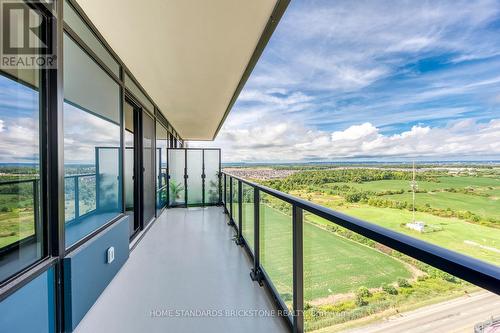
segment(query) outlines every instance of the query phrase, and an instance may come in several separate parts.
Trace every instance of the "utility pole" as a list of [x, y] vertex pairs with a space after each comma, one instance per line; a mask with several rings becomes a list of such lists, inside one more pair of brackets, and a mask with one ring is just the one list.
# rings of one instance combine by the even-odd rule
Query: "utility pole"
[[413, 223], [415, 223], [415, 198], [418, 187], [416, 180], [416, 174], [415, 165], [415, 161], [413, 161], [413, 175], [411, 183], [410, 181], [410, 186], [412, 190], [413, 205], [412, 209], [413, 213]]

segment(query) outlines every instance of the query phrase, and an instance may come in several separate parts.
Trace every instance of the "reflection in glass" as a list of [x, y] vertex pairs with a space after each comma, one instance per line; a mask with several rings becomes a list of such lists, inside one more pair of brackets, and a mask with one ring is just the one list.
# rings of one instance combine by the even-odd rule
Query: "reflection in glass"
[[0, 72], [0, 282], [41, 258], [43, 253], [43, 236], [40, 206], [40, 195], [41, 191], [39, 177], [40, 173], [39, 130], [39, 74], [37, 70], [9, 70]]
[[168, 133], [166, 129], [158, 122], [156, 124], [156, 166], [157, 188], [157, 207], [158, 213], [167, 203], [167, 159], [168, 137]]
[[120, 151], [120, 93], [119, 86], [65, 34], [64, 41], [64, 55], [65, 59], [64, 78], [65, 99], [64, 108], [64, 146], [66, 230], [65, 242], [68, 247], [111, 220], [121, 212]]
[[143, 196], [143, 212], [144, 224], [149, 223], [155, 216], [156, 209], [155, 198], [156, 197], [155, 180], [154, 145], [155, 138], [154, 133], [155, 123], [153, 119], [144, 112], [142, 113], [143, 132], [143, 185], [144, 189]]
[[[42, 216], [41, 197], [40, 166], [42, 162], [39, 142], [40, 138], [40, 91], [42, 87], [40, 79], [41, 71], [32, 67], [26, 68], [7, 68], [3, 65], [0, 74], [0, 282], [1, 282], [44, 257], [45, 241], [43, 234], [44, 225]], [[23, 41], [19, 40], [24, 34], [10, 34], [11, 45], [24, 45]], [[11, 26], [23, 26], [22, 15], [12, 15], [11, 20]], [[18, 11], [27, 13], [28, 7], [20, 1]], [[40, 46], [40, 40], [30, 40], [30, 46], [36, 47]], [[2, 316], [6, 316], [6, 311], [1, 310]], [[37, 58], [37, 54], [32, 54], [33, 58]], [[31, 11], [34, 16], [39, 15]]]
[[127, 102], [125, 102], [124, 107], [125, 128], [124, 139], [125, 144], [124, 163], [124, 180], [125, 208], [125, 214], [129, 216], [129, 235], [132, 236], [138, 228], [138, 224], [135, 218], [134, 209], [135, 178], [134, 174], [135, 166], [135, 139], [134, 135], [136, 126], [135, 127], [136, 116], [134, 107]]
[[[474, 332], [474, 325], [496, 318], [500, 315], [500, 298], [453, 276], [396, 251], [308, 212], [304, 212], [303, 237], [304, 298], [305, 308], [304, 316], [306, 332], [321, 329], [328, 331], [339, 331], [348, 326], [357, 327], [356, 331], [391, 332], [401, 331], [430, 332]], [[412, 311], [412, 315], [400, 314], [406, 311]]]

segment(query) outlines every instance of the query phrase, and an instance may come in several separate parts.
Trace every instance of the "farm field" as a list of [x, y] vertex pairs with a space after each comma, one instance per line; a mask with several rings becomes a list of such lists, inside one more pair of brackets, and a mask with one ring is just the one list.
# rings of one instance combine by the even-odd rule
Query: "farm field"
[[[500, 179], [490, 177], [456, 176], [442, 176], [437, 178], [438, 182], [428, 181], [418, 181], [418, 186], [419, 190], [432, 191], [452, 188], [463, 189], [469, 187], [476, 189], [480, 189], [485, 188], [485, 190], [492, 187], [500, 191]], [[369, 181], [361, 183], [345, 182], [328, 183], [324, 184], [327, 187], [333, 185], [346, 185], [361, 190], [379, 192], [391, 190], [409, 190], [409, 181], [405, 180], [391, 180], [383, 180]]]
[[435, 216], [427, 213], [417, 212], [416, 219], [432, 225], [440, 226], [444, 230], [426, 233], [420, 233], [407, 228], [400, 224], [404, 221], [411, 221], [412, 217], [412, 213], [408, 211], [389, 208], [383, 208], [358, 205], [360, 206], [344, 208], [339, 206], [338, 210], [349, 215], [368, 221], [411, 236], [470, 256], [490, 262], [500, 266], [500, 245], [500, 229], [491, 228], [484, 226], [467, 222], [454, 218], [447, 218]]
[[321, 193], [308, 194], [302, 191], [293, 191], [292, 194], [303, 197], [309, 196], [310, 200], [317, 203], [328, 207], [334, 210], [353, 216], [366, 221], [378, 224], [385, 227], [464, 254], [496, 264], [500, 266], [500, 229], [485, 226], [468, 222], [457, 218], [436, 216], [429, 213], [421, 212], [416, 212], [416, 220], [422, 221], [431, 226], [434, 226], [442, 230], [431, 232], [422, 233], [409, 229], [403, 225], [412, 220], [412, 212], [408, 210], [380, 207], [375, 207], [360, 203], [344, 203], [340, 197]]
[[[426, 193], [416, 193], [416, 202], [420, 205], [428, 205], [436, 208], [447, 209], [458, 211], [470, 211], [484, 218], [492, 217], [496, 219], [500, 219], [500, 202], [499, 198], [495, 198], [461, 193], [439, 192], [430, 192]], [[405, 201], [411, 204], [412, 198], [412, 193], [404, 193], [402, 194], [383, 195], [382, 198], [399, 201]]]
[[34, 234], [34, 225], [33, 202], [32, 197], [28, 195], [8, 194], [0, 193], [0, 248], [4, 247], [26, 237]]
[[[411, 273], [403, 263], [374, 249], [355, 242], [332, 233], [310, 223], [304, 223], [304, 266], [305, 300], [310, 301], [334, 294], [355, 292], [359, 287], [377, 288], [384, 283], [393, 283], [399, 278], [411, 278]], [[275, 286], [286, 301], [292, 300], [292, 228], [291, 217], [274, 208], [261, 203], [261, 263], [273, 282]], [[243, 210], [248, 212], [252, 210]]]
[[2, 248], [17, 241], [34, 234], [34, 220], [33, 211], [27, 210], [19, 210], [11, 212], [4, 212], [0, 213], [0, 248]]
[[[418, 191], [416, 195], [415, 221], [422, 222], [425, 227], [422, 233], [411, 228], [406, 224], [413, 221], [411, 183], [412, 169], [385, 169], [336, 168], [330, 169], [299, 171], [283, 178], [262, 180], [265, 185], [364, 220], [496, 265], [500, 265], [500, 175], [498, 169], [478, 168], [464, 172], [433, 170], [417, 172]], [[358, 319], [371, 320], [384, 317], [386, 312], [417, 308], [427, 304], [437, 303], [479, 289], [452, 276], [399, 254], [304, 211], [304, 291], [306, 305], [305, 318], [308, 329], [312, 330], [339, 325]], [[261, 262], [285, 302], [290, 305], [292, 298], [292, 224], [290, 214], [291, 206], [276, 199], [270, 200], [261, 194], [265, 206], [261, 206]], [[244, 222], [252, 216], [244, 216], [253, 210], [244, 208], [243, 232], [246, 239], [253, 238], [253, 224]]]

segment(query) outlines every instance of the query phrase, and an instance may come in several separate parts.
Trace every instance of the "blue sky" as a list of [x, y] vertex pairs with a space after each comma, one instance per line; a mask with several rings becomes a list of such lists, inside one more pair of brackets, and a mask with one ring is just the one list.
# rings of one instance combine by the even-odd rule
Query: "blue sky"
[[39, 157], [38, 146], [39, 141], [38, 134], [38, 104], [39, 106], [38, 94], [33, 90], [0, 75], [0, 162], [5, 162], [28, 163], [37, 162]]
[[216, 141], [207, 145], [223, 147], [225, 161], [278, 161], [368, 159], [415, 159], [419, 160], [500, 159], [500, 8], [500, 1], [297, 1], [292, 2], [222, 129]]
[[[404, 1], [400, 0], [344, 1], [311, 1], [293, 0], [215, 141], [204, 145], [222, 147], [224, 162], [256, 161], [367, 160], [500, 160], [500, 0], [452, 1]], [[33, 91], [0, 76], [0, 162], [28, 162], [38, 159], [37, 114], [38, 98]], [[94, 146], [113, 141], [112, 135], [105, 128], [107, 123], [67, 110], [65, 141], [72, 148], [66, 150], [66, 160], [71, 163], [91, 160]]]

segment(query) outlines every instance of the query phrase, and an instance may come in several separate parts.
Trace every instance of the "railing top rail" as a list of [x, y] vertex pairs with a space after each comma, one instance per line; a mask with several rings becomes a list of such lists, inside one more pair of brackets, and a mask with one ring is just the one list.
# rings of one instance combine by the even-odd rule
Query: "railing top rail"
[[70, 178], [83, 177], [87, 177], [96, 176], [96, 173], [88, 173], [84, 174], [79, 174], [69, 175], [65, 175], [64, 178]]
[[35, 182], [40, 180], [37, 178], [33, 178], [31, 179], [26, 179], [12, 180], [1, 182], [0, 181], [0, 186], [3, 185], [13, 185], [23, 183], [30, 183]]
[[[28, 183], [38, 181], [41, 179], [37, 178], [32, 178], [30, 179], [17, 179], [0, 182], [0, 186], [3, 185], [13, 185], [23, 183]], [[81, 174], [67, 175], [63, 177], [65, 178], [70, 178], [87, 177], [96, 176], [96, 173], [88, 173], [86, 174]]]
[[377, 242], [382, 244], [432, 266], [498, 294], [500, 294], [500, 267], [444, 248], [386, 228], [333, 210], [308, 201], [253, 182], [223, 171], [222, 173], [284, 201], [301, 208], [308, 212], [316, 215]]

